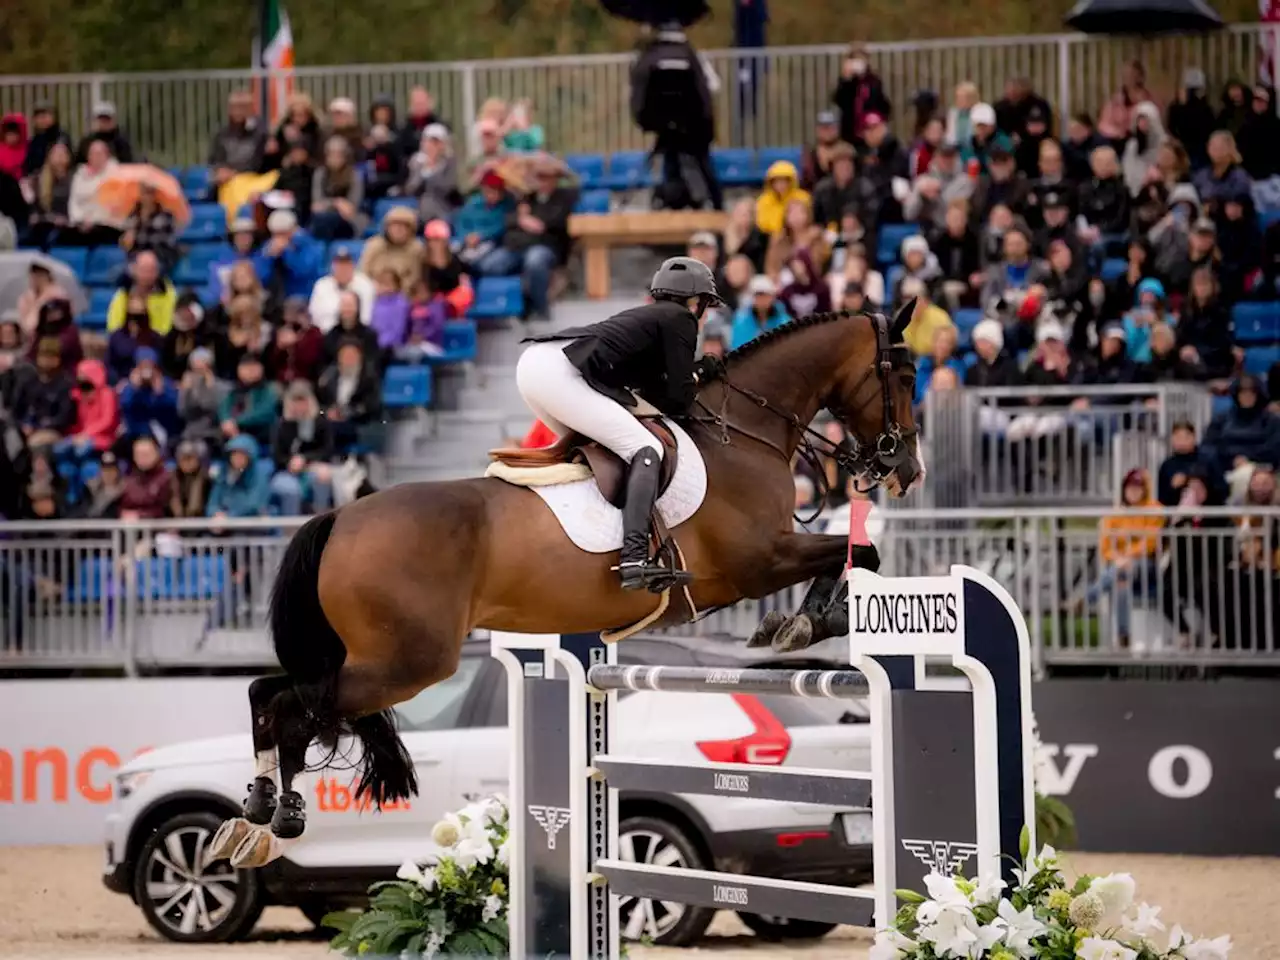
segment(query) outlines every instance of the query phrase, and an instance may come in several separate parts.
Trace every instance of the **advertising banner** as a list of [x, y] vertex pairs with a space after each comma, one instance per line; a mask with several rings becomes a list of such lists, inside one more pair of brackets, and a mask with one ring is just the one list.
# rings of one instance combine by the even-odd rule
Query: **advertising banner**
[[116, 769], [142, 751], [193, 739], [249, 732], [248, 678], [180, 679], [104, 680], [28, 680], [0, 682], [0, 845], [100, 843], [103, 819], [112, 797]]

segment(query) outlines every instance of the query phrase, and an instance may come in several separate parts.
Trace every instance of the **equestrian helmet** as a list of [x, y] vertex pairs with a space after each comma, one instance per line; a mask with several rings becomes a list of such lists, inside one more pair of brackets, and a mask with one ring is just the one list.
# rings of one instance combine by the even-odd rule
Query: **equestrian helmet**
[[684, 302], [694, 297], [705, 298], [709, 303], [720, 304], [724, 302], [718, 293], [714, 275], [710, 268], [695, 258], [684, 256], [667, 259], [655, 273], [650, 285], [650, 293], [656, 299], [666, 299]]

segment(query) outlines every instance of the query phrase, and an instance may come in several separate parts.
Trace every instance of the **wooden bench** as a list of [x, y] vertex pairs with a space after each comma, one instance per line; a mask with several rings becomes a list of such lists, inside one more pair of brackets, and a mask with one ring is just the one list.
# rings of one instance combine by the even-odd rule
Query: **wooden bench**
[[576, 214], [569, 216], [568, 233], [581, 244], [584, 260], [586, 293], [590, 299], [603, 299], [609, 297], [611, 286], [610, 250], [614, 247], [665, 244], [686, 244], [694, 232], [706, 230], [721, 234], [727, 221], [727, 214], [720, 211], [634, 211], [602, 214]]

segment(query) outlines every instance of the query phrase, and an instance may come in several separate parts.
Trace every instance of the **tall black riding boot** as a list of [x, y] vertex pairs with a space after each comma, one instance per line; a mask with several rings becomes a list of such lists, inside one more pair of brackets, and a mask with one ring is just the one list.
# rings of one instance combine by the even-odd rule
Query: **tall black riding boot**
[[652, 450], [646, 447], [634, 455], [630, 464], [623, 510], [624, 535], [619, 565], [622, 588], [629, 590], [646, 589], [651, 578], [664, 574], [666, 569], [650, 563], [649, 544], [650, 519], [658, 493], [661, 458]]

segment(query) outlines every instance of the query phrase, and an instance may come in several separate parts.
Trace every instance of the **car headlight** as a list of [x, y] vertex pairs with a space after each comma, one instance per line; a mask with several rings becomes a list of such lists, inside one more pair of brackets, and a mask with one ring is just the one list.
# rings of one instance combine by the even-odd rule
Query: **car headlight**
[[116, 795], [118, 799], [125, 799], [136, 790], [141, 788], [150, 777], [152, 770], [141, 770], [117, 774], [116, 780]]

